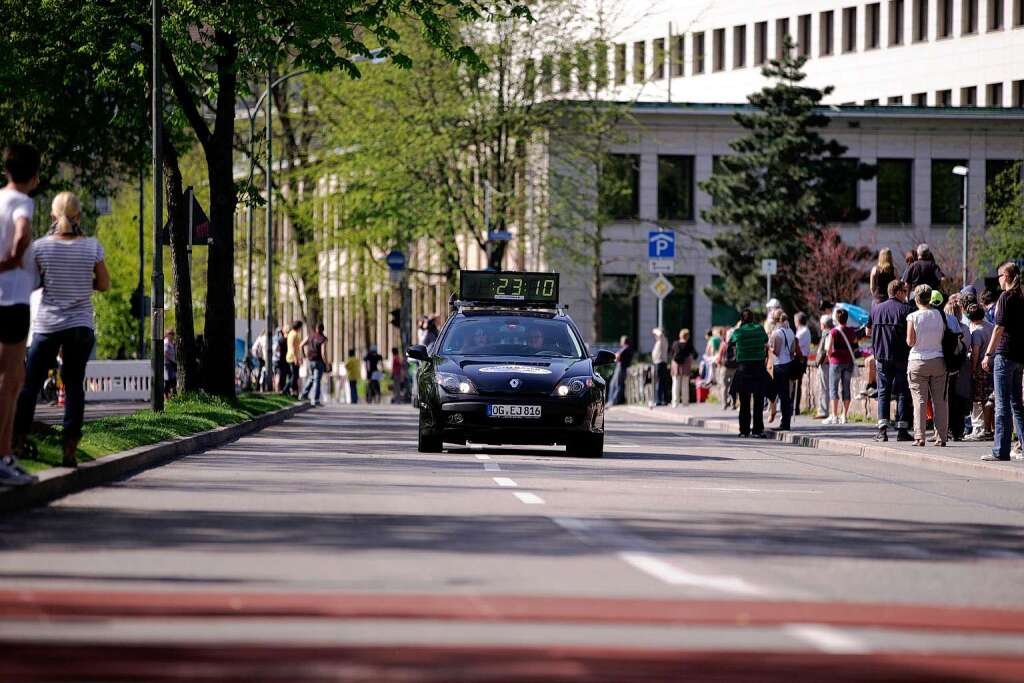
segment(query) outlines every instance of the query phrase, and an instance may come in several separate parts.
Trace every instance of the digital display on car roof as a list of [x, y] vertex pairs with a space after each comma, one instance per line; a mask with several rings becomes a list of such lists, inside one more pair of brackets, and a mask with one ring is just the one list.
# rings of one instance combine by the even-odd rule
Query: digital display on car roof
[[460, 300], [465, 301], [480, 302], [536, 304], [557, 304], [559, 295], [559, 275], [554, 273], [501, 272], [489, 271], [462, 271], [460, 282]]

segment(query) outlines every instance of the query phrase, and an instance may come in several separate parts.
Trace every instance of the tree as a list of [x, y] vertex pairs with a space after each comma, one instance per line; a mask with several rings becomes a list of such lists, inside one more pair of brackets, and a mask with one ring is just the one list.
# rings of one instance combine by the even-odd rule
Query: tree
[[805, 76], [801, 70], [807, 57], [795, 55], [793, 42], [787, 37], [781, 59], [773, 60], [761, 71], [764, 76], [777, 82], [748, 97], [756, 112], [737, 112], [733, 118], [748, 134], [730, 143], [734, 154], [721, 158], [719, 168], [700, 187], [712, 196], [713, 206], [702, 213], [709, 223], [731, 227], [701, 241], [715, 252], [710, 261], [723, 275], [723, 287], [705, 290], [712, 300], [741, 308], [763, 298], [764, 287], [759, 268], [761, 259], [770, 258], [778, 261], [778, 274], [772, 278], [773, 294], [791, 311], [798, 305], [801, 289], [799, 265], [808, 258], [808, 239], [821, 239], [821, 228], [835, 222], [857, 222], [867, 217], [868, 211], [855, 207], [856, 182], [874, 177], [875, 167], [841, 157], [847, 149], [835, 140], [825, 140], [820, 131], [829, 125], [829, 118], [816, 108], [832, 90], [831, 85], [821, 90], [800, 85]]
[[796, 265], [795, 279], [799, 287], [799, 297], [793, 310], [805, 310], [823, 299], [833, 302], [857, 302], [860, 288], [869, 271], [872, 252], [868, 247], [855, 247], [844, 243], [838, 229], [829, 227], [815, 233], [804, 234], [801, 238], [807, 256]]
[[992, 270], [1008, 260], [1024, 259], [1024, 182], [1022, 182], [1022, 163], [1016, 163], [1002, 172], [992, 180], [987, 193], [986, 208], [986, 226], [985, 235], [976, 258], [980, 270]]

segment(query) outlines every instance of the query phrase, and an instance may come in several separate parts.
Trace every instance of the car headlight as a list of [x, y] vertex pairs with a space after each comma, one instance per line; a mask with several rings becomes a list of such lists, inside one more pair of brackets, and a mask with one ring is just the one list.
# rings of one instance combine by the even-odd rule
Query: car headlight
[[560, 397], [565, 397], [571, 395], [580, 395], [593, 386], [593, 380], [588, 377], [577, 377], [562, 382], [556, 387], [555, 394]]
[[436, 383], [447, 392], [455, 394], [476, 394], [477, 390], [472, 381], [467, 377], [452, 373], [436, 372]]

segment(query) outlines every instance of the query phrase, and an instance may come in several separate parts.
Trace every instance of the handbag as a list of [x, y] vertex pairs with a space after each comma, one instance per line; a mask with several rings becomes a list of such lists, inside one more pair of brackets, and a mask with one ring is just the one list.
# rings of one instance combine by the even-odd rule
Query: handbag
[[948, 325], [944, 314], [939, 312], [943, 319], [943, 333], [941, 345], [942, 345], [943, 359], [948, 373], [957, 373], [962, 367], [967, 358], [966, 346], [963, 342], [962, 334], [951, 330]]

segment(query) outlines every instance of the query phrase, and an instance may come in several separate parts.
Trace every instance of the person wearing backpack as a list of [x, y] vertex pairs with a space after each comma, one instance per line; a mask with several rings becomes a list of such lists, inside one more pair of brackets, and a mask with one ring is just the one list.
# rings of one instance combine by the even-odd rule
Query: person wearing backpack
[[918, 309], [907, 317], [907, 344], [910, 349], [908, 357], [908, 378], [914, 405], [914, 446], [922, 447], [926, 446], [926, 405], [930, 399], [932, 403], [937, 446], [945, 447], [948, 436], [948, 416], [946, 365], [943, 353], [943, 337], [947, 326], [946, 315], [931, 306], [932, 289], [927, 285], [920, 285], [914, 292], [914, 301]]
[[305, 354], [307, 365], [307, 380], [304, 388], [299, 399], [305, 401], [308, 397], [312, 407], [321, 403], [321, 384], [323, 375], [327, 370], [327, 360], [325, 351], [327, 339], [324, 335], [324, 326], [321, 322], [316, 325], [315, 331], [309, 334], [300, 344], [300, 351]]

